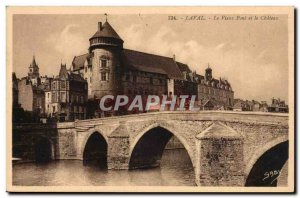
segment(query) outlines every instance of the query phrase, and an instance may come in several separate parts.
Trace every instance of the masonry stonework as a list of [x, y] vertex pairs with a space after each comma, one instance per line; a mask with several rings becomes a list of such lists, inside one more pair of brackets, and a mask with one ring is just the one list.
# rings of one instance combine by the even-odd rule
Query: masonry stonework
[[[66, 159], [83, 159], [83, 151], [92, 133], [98, 132], [107, 143], [107, 165], [109, 169], [130, 169], [130, 163], [134, 157], [133, 152], [137, 152], [141, 153], [143, 148], [153, 149], [160, 144], [164, 146], [165, 142], [158, 142], [166, 139], [147, 139], [149, 131], [156, 131], [160, 136], [169, 138], [168, 134], [174, 135], [183, 145], [189, 155], [194, 168], [195, 176], [195, 184], [203, 186], [215, 185], [222, 186], [240, 186], [245, 184], [245, 181], [255, 162], [266, 152], [273, 147], [280, 143], [288, 141], [288, 115], [283, 114], [207, 111], [203, 112], [159, 112], [143, 114], [87, 120], [79, 120], [74, 122], [64, 123], [58, 123], [54, 125], [44, 125], [40, 124], [30, 125], [15, 125], [13, 129], [13, 135], [14, 157], [18, 157], [24, 160], [34, 160], [35, 152], [33, 148], [39, 138], [44, 137], [48, 138], [52, 148], [51, 158], [59, 160]], [[156, 158], [161, 151], [151, 152], [145, 153], [150, 157]], [[160, 163], [158, 159], [155, 163]], [[135, 150], [138, 148], [142, 150]]]
[[197, 166], [196, 181], [197, 185], [202, 186], [242, 186], [244, 182], [244, 176], [243, 172], [244, 168], [244, 159], [242, 151], [243, 149], [243, 140], [241, 135], [228, 127], [220, 123], [215, 123], [203, 132], [197, 136], [197, 153], [198, 157]]

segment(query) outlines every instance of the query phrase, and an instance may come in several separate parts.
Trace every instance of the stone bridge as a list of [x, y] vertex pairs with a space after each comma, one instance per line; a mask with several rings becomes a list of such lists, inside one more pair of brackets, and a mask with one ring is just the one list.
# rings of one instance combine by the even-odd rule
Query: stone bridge
[[170, 139], [173, 135], [182, 143], [188, 154], [194, 169], [196, 184], [202, 186], [249, 186], [254, 185], [271, 186], [277, 184], [276, 178], [265, 178], [265, 174], [271, 171], [278, 171], [287, 166], [288, 152], [288, 114], [282, 114], [240, 112], [202, 111], [198, 112], [159, 112], [97, 119], [83, 120], [68, 123], [46, 124], [19, 124], [13, 126], [13, 157], [18, 157], [24, 160], [34, 160], [38, 157], [53, 159], [71, 159], [84, 160], [97, 156], [110, 169], [135, 169], [159, 166], [164, 149]]

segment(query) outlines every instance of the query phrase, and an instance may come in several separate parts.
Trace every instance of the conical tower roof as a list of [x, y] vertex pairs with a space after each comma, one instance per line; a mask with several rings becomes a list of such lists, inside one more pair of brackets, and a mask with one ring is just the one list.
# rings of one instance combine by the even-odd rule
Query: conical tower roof
[[59, 77], [62, 78], [67, 79], [68, 77], [68, 72], [66, 66], [66, 64], [61, 64], [60, 72], [59, 73]]
[[31, 65], [30, 63], [30, 67], [38, 67], [38, 65], [36, 63], [35, 56], [33, 56], [33, 59]]
[[114, 38], [116, 39], [123, 40], [120, 37], [109, 23], [106, 21], [102, 26], [102, 24], [100, 21], [99, 24], [98, 30], [90, 39], [102, 37], [110, 38]]

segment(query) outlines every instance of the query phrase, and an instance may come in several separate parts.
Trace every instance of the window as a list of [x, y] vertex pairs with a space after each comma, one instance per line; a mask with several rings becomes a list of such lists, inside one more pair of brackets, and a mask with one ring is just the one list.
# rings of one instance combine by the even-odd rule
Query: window
[[126, 74], [126, 81], [129, 81], [130, 79], [130, 75], [128, 74]]
[[106, 76], [107, 77], [106, 73], [104, 72], [102, 72], [101, 75], [101, 81], [106, 81], [107, 80]]
[[61, 88], [65, 88], [66, 86], [66, 82], [65, 81], [61, 81]]
[[56, 93], [52, 93], [52, 101], [55, 102], [56, 102]]
[[66, 96], [65, 92], [62, 92], [61, 95], [61, 100], [62, 102], [66, 102]]
[[90, 83], [92, 83], [92, 77], [90, 77]]
[[100, 59], [100, 65], [101, 63], [100, 67], [105, 68], [107, 67], [107, 60], [105, 59]]
[[49, 94], [48, 92], [47, 97], [50, 98], [50, 93]]
[[137, 77], [135, 76], [133, 76], [133, 82], [136, 82], [137, 81]]
[[85, 74], [87, 71], [87, 67], [85, 67]]
[[80, 97], [81, 100], [82, 105], [84, 102], [84, 97], [82, 95], [81, 98]]
[[150, 84], [153, 84], [153, 79], [154, 78], [150, 77]]
[[37, 106], [41, 106], [41, 98], [37, 98]]

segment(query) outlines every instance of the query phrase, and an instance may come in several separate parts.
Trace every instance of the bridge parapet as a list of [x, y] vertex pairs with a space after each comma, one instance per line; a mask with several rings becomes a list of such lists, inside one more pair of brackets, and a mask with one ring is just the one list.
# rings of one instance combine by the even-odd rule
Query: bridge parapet
[[84, 120], [78, 120], [74, 122], [75, 126], [91, 126], [107, 124], [115, 124], [121, 122], [133, 121], [152, 120], [176, 120], [199, 121], [211, 120], [214, 121], [225, 121], [248, 122], [262, 123], [266, 124], [287, 125], [288, 127], [288, 114], [278, 113], [249, 112], [241, 112], [219, 111], [201, 111], [197, 112], [185, 111], [165, 111], [163, 112], [156, 112], [139, 114], [111, 117], [94, 119]]

